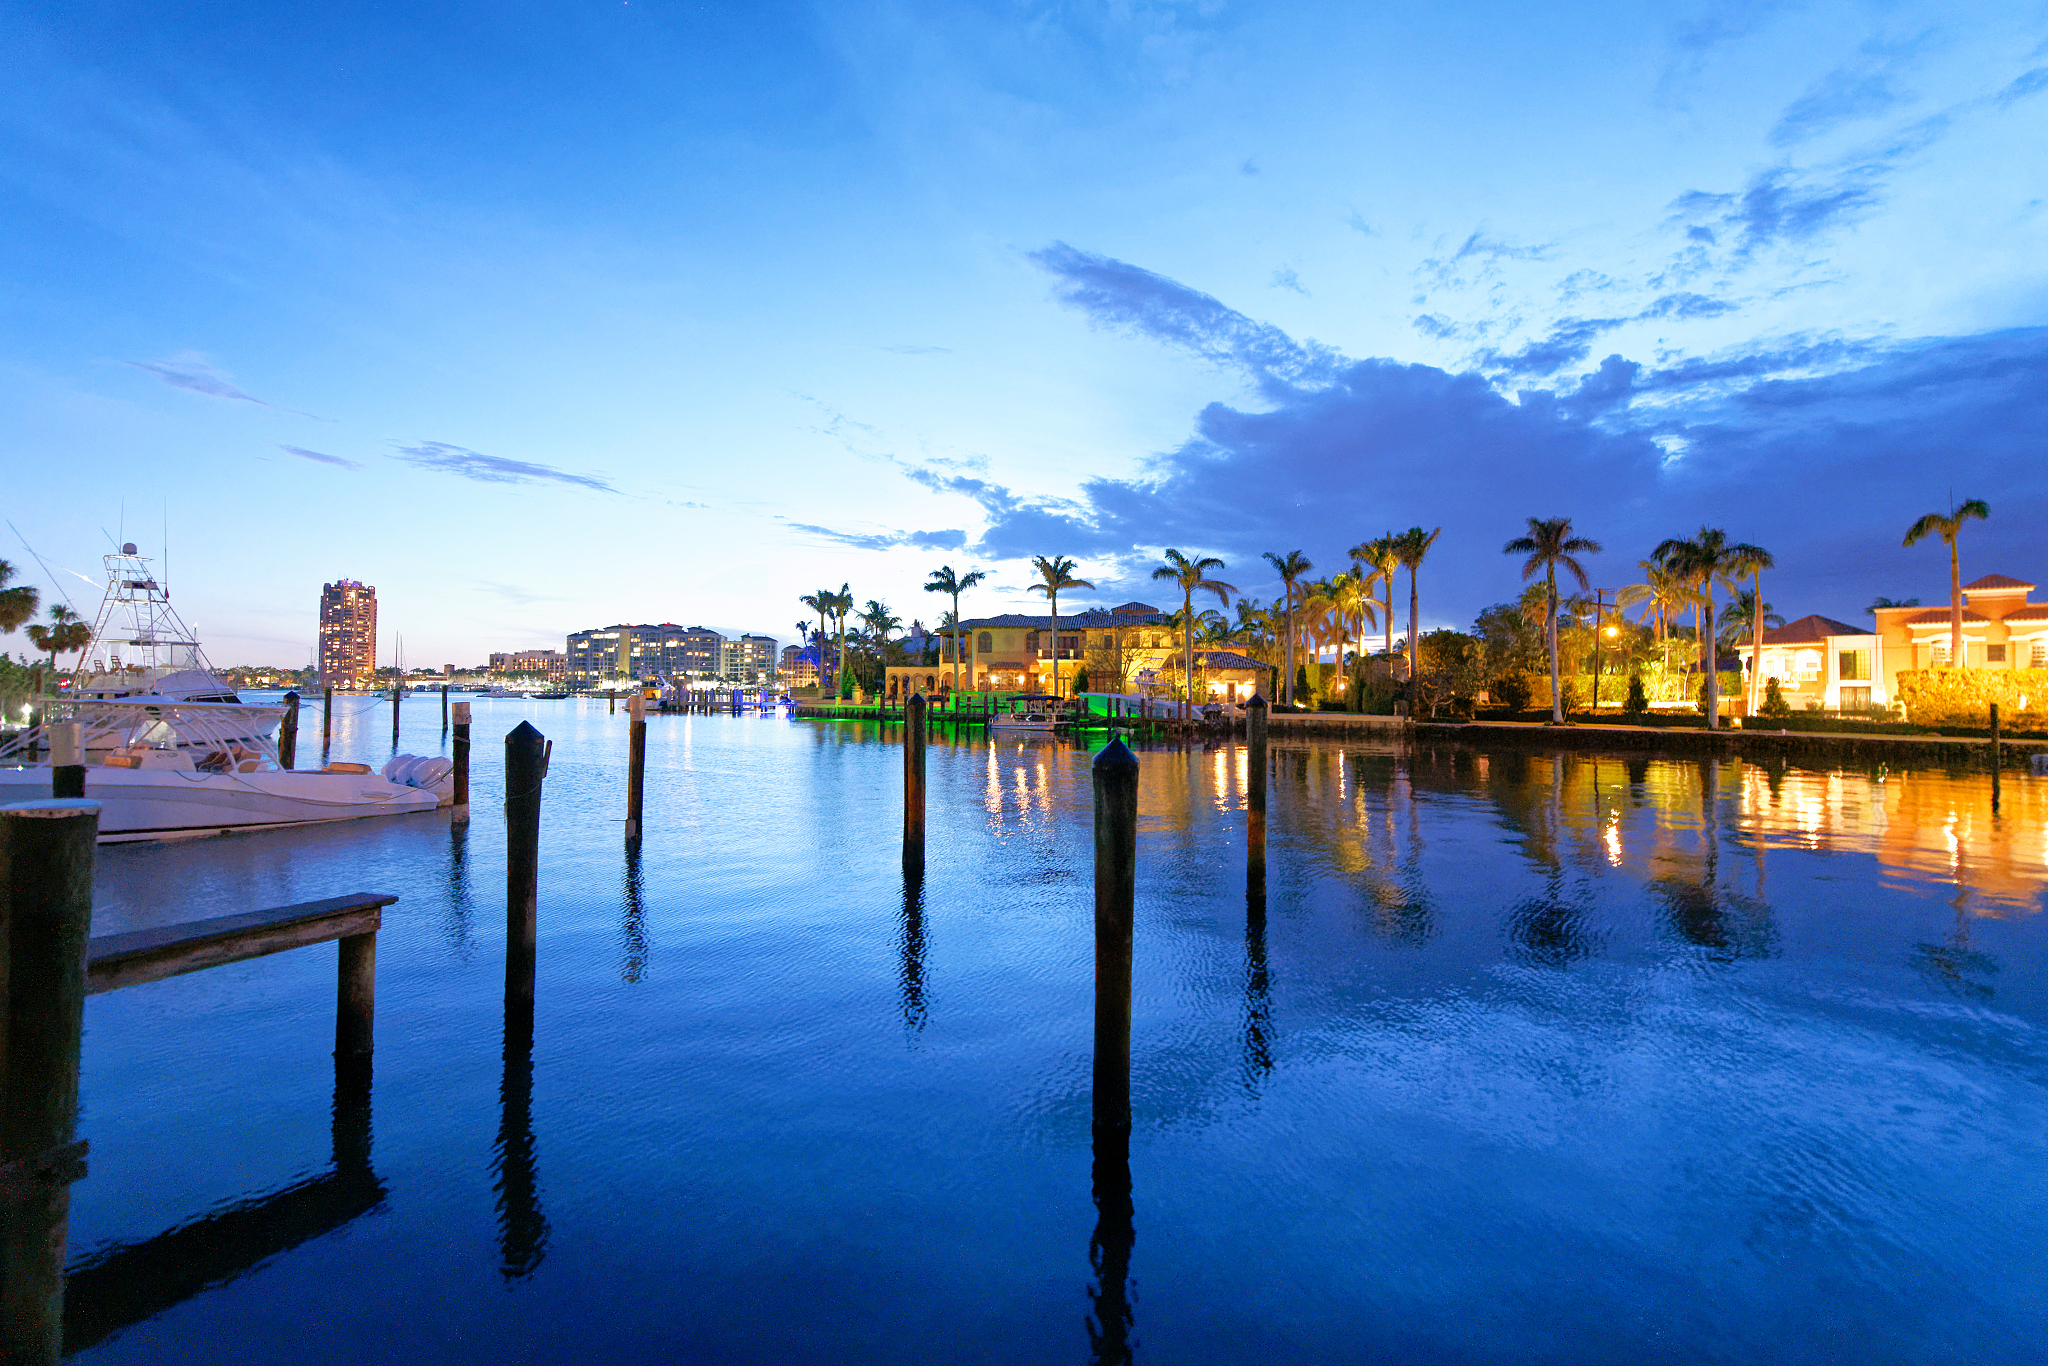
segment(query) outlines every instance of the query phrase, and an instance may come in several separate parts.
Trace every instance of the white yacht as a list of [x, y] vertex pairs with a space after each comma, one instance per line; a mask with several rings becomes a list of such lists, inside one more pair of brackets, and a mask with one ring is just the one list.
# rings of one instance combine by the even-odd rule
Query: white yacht
[[52, 790], [51, 743], [69, 744], [76, 724], [77, 755], [86, 772], [86, 796], [101, 803], [99, 838], [103, 842], [182, 838], [433, 809], [451, 799], [451, 764], [445, 759], [400, 755], [375, 774], [365, 764], [335, 763], [314, 771], [284, 769], [275, 742], [285, 707], [244, 703], [210, 666], [132, 542], [105, 558], [110, 579], [91, 637], [72, 672], [76, 684], [61, 697], [38, 700], [41, 722], [0, 746], [0, 803], [47, 798]]

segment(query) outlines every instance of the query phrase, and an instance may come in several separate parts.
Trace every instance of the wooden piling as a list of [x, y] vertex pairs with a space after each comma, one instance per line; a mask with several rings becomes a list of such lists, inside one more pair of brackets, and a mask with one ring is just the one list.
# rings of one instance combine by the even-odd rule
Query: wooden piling
[[0, 1308], [0, 1360], [56, 1364], [62, 1352], [63, 1267], [68, 1233], [69, 1184], [83, 1176], [85, 1145], [74, 1141], [98, 803], [73, 798], [0, 806], [0, 944], [4, 944], [4, 1010], [0, 1010], [0, 1082], [7, 1100], [0, 1108]]
[[545, 736], [524, 720], [505, 737], [505, 811], [507, 826], [507, 939], [506, 988], [508, 1002], [520, 996], [530, 1005], [532, 1000], [537, 938], [537, 871], [542, 789], [547, 765]]
[[450, 686], [444, 683], [440, 688], [441, 714], [442, 729], [445, 734], [448, 730], [450, 722]]
[[83, 748], [83, 725], [77, 722], [59, 722], [46, 727], [51, 757], [52, 797], [59, 799], [81, 799], [85, 797], [86, 772]]
[[1269, 705], [1262, 695], [1255, 694], [1246, 704], [1247, 771], [1247, 872], [1250, 886], [1262, 893], [1265, 886], [1267, 846], [1268, 729]]
[[2000, 716], [1998, 704], [1992, 703], [1989, 708], [1990, 752], [1992, 787], [1992, 811], [1997, 814], [2000, 807], [2002, 774], [2002, 759], [2000, 729]]
[[627, 781], [627, 812], [625, 824], [625, 839], [630, 842], [640, 839], [642, 825], [646, 736], [645, 699], [642, 691], [636, 690], [629, 700], [629, 747]]
[[394, 750], [399, 743], [400, 735], [401, 707], [404, 690], [403, 674], [399, 673], [394, 684], [392, 703], [392, 742]]
[[1130, 1046], [1138, 760], [1121, 739], [1113, 739], [1093, 762], [1096, 967], [1094, 1098], [1096, 1118], [1123, 1116], [1128, 1125], [1130, 1070]]
[[335, 1055], [338, 1060], [369, 1056], [373, 1050], [376, 943], [376, 933], [372, 932], [347, 936], [339, 940], [338, 976]]
[[453, 733], [451, 755], [453, 761], [451, 818], [454, 824], [467, 824], [470, 815], [469, 780], [471, 738], [470, 703], [460, 702], [453, 705]]
[[295, 691], [288, 691], [283, 699], [284, 715], [280, 724], [277, 747], [279, 764], [282, 769], [291, 770], [295, 768], [296, 744], [300, 714], [300, 695]]
[[902, 861], [905, 872], [922, 872], [925, 854], [927, 704], [922, 694], [915, 694], [906, 702], [904, 710], [904, 788]]
[[331, 742], [331, 719], [333, 690], [332, 686], [323, 686], [322, 729], [322, 750], [323, 764]]

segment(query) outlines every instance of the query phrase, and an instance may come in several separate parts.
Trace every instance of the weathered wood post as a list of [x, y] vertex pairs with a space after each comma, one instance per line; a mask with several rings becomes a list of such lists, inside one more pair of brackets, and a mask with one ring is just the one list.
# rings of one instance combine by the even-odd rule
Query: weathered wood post
[[1995, 814], [1999, 810], [2001, 795], [2002, 763], [2000, 732], [2000, 716], [1998, 704], [1992, 703], [1989, 708], [1991, 772], [1992, 780], [1992, 809]]
[[537, 862], [542, 789], [548, 764], [548, 742], [529, 722], [523, 722], [506, 736], [505, 797], [508, 844], [507, 877], [507, 951], [504, 1000], [503, 1072], [501, 1082], [501, 1122], [495, 1162], [500, 1198], [501, 1274], [509, 1281], [528, 1276], [540, 1261], [548, 1230], [539, 1206], [531, 1114], [537, 920]]
[[643, 692], [636, 690], [629, 701], [629, 748], [627, 782], [627, 814], [625, 824], [625, 839], [630, 842], [639, 840], [641, 834], [644, 790], [644, 770], [646, 739], [645, 701]]
[[1130, 1043], [1138, 760], [1120, 738], [1112, 740], [1093, 762], [1094, 817], [1096, 972], [1095, 1053], [1093, 1079], [1096, 1115], [1129, 1116]]
[[376, 934], [372, 933], [345, 936], [339, 940], [338, 983], [335, 1051], [337, 1058], [366, 1057], [373, 1052]]
[[401, 703], [405, 691], [402, 671], [396, 675], [393, 692], [392, 727], [392, 742], [395, 750], [400, 738]]
[[284, 715], [280, 724], [277, 749], [280, 767], [286, 770], [295, 769], [296, 744], [300, 715], [301, 700], [297, 691], [288, 691], [283, 699]]
[[453, 761], [451, 819], [456, 824], [468, 823], [470, 812], [469, 790], [471, 733], [470, 703], [462, 702], [453, 704], [453, 732], [451, 756]]
[[322, 729], [322, 749], [323, 763], [331, 742], [331, 719], [333, 690], [332, 686], [323, 686]]
[[608, 710], [607, 715], [613, 715], [616, 711], [616, 691], [609, 691], [607, 695]]
[[70, 1184], [84, 1175], [85, 1144], [74, 1141], [93, 867], [100, 804], [75, 798], [0, 806], [0, 938], [5, 1007], [0, 1012], [0, 1079], [7, 1100], [0, 1107], [0, 1360], [56, 1364], [62, 1352], [63, 1267], [67, 1240]]
[[547, 767], [547, 743], [544, 736], [528, 722], [522, 721], [505, 739], [505, 812], [507, 824], [507, 940], [506, 985], [508, 1002], [519, 994], [530, 1005], [533, 995], [537, 934], [537, 871], [542, 789]]
[[52, 769], [52, 797], [62, 799], [81, 799], [85, 797], [86, 775], [82, 724], [77, 722], [61, 722], [45, 727], [49, 741]]
[[444, 734], [448, 731], [450, 720], [450, 686], [444, 683], [440, 688], [442, 730]]
[[1269, 705], [1262, 695], [1256, 694], [1246, 703], [1247, 771], [1247, 869], [1249, 884], [1263, 895], [1266, 879], [1267, 844], [1268, 730]]
[[914, 694], [904, 705], [904, 787], [902, 863], [906, 872], [921, 872], [924, 866], [925, 850], [927, 705], [922, 694]]
[[1096, 931], [1095, 1042], [1092, 1088], [1092, 1193], [1098, 1216], [1088, 1249], [1094, 1277], [1089, 1289], [1091, 1309], [1088, 1324], [1093, 1362], [1129, 1363], [1133, 1321], [1128, 1286], [1134, 1235], [1134, 1208], [1129, 1156], [1130, 1132], [1131, 1007], [1138, 760], [1117, 737], [1094, 760], [1095, 917]]

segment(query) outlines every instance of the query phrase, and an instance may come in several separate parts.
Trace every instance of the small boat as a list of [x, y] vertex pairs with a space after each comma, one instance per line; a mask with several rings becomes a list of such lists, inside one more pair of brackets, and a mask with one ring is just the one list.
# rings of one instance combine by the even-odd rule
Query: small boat
[[569, 697], [569, 692], [562, 690], [551, 690], [531, 694], [535, 700], [563, 700]]
[[991, 715], [987, 723], [991, 731], [1052, 733], [1066, 725], [1067, 721], [1061, 710], [1061, 699], [1048, 695], [1026, 695], [1008, 699], [1008, 707]]

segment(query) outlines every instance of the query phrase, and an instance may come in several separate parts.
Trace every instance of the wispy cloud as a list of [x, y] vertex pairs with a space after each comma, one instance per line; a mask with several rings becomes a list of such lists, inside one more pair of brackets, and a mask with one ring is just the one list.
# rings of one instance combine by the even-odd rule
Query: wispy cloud
[[276, 405], [246, 392], [233, 383], [230, 377], [197, 353], [188, 352], [158, 361], [127, 361], [123, 363], [156, 377], [167, 385], [206, 396], [247, 403], [281, 412], [310, 417], [314, 415]]
[[1691, 190], [1675, 198], [1668, 207], [1676, 220], [1710, 231], [1693, 239], [1710, 245], [1718, 240], [1711, 230], [1717, 226], [1735, 234], [1736, 254], [1746, 256], [1773, 245], [1806, 243], [1829, 229], [1851, 223], [1878, 204], [1882, 167], [1867, 162], [1817, 174], [1783, 166], [1757, 173], [1740, 192], [1715, 193]]
[[1125, 329], [1185, 348], [1218, 363], [1244, 369], [1256, 378], [1303, 380], [1325, 371], [1334, 352], [1315, 342], [1298, 342], [1277, 328], [1254, 321], [1208, 296], [1157, 274], [1112, 258], [1078, 250], [1061, 241], [1029, 255], [1031, 260], [1059, 280], [1058, 298], [1102, 326]]
[[860, 533], [843, 532], [817, 525], [794, 522], [786, 522], [792, 529], [840, 545], [863, 550], [879, 551], [901, 548], [925, 550], [956, 550], [964, 547], [969, 539], [963, 530]]
[[2016, 78], [2000, 91], [1996, 97], [1996, 104], [2002, 108], [2020, 99], [2048, 88], [2048, 67], [2030, 69]]
[[427, 441], [413, 446], [399, 446], [395, 458], [420, 468], [487, 483], [532, 484], [559, 483], [615, 494], [619, 491], [598, 476], [564, 471], [549, 466], [487, 455], [447, 443]]
[[1271, 287], [1287, 289], [1307, 297], [1309, 291], [1300, 283], [1297, 273], [1291, 268], [1280, 268], [1273, 272], [1270, 281]]
[[1820, 135], [1844, 123], [1875, 117], [1911, 100], [1914, 95], [1899, 84], [1895, 54], [1888, 53], [1829, 71], [1784, 110], [1767, 136], [1773, 146], [1786, 147]]
[[306, 460], [346, 469], [359, 471], [365, 468], [363, 464], [330, 454], [289, 445], [279, 444], [277, 449]]
[[930, 345], [885, 345], [877, 348], [886, 352], [905, 355], [949, 354], [954, 348], [944, 346]]

